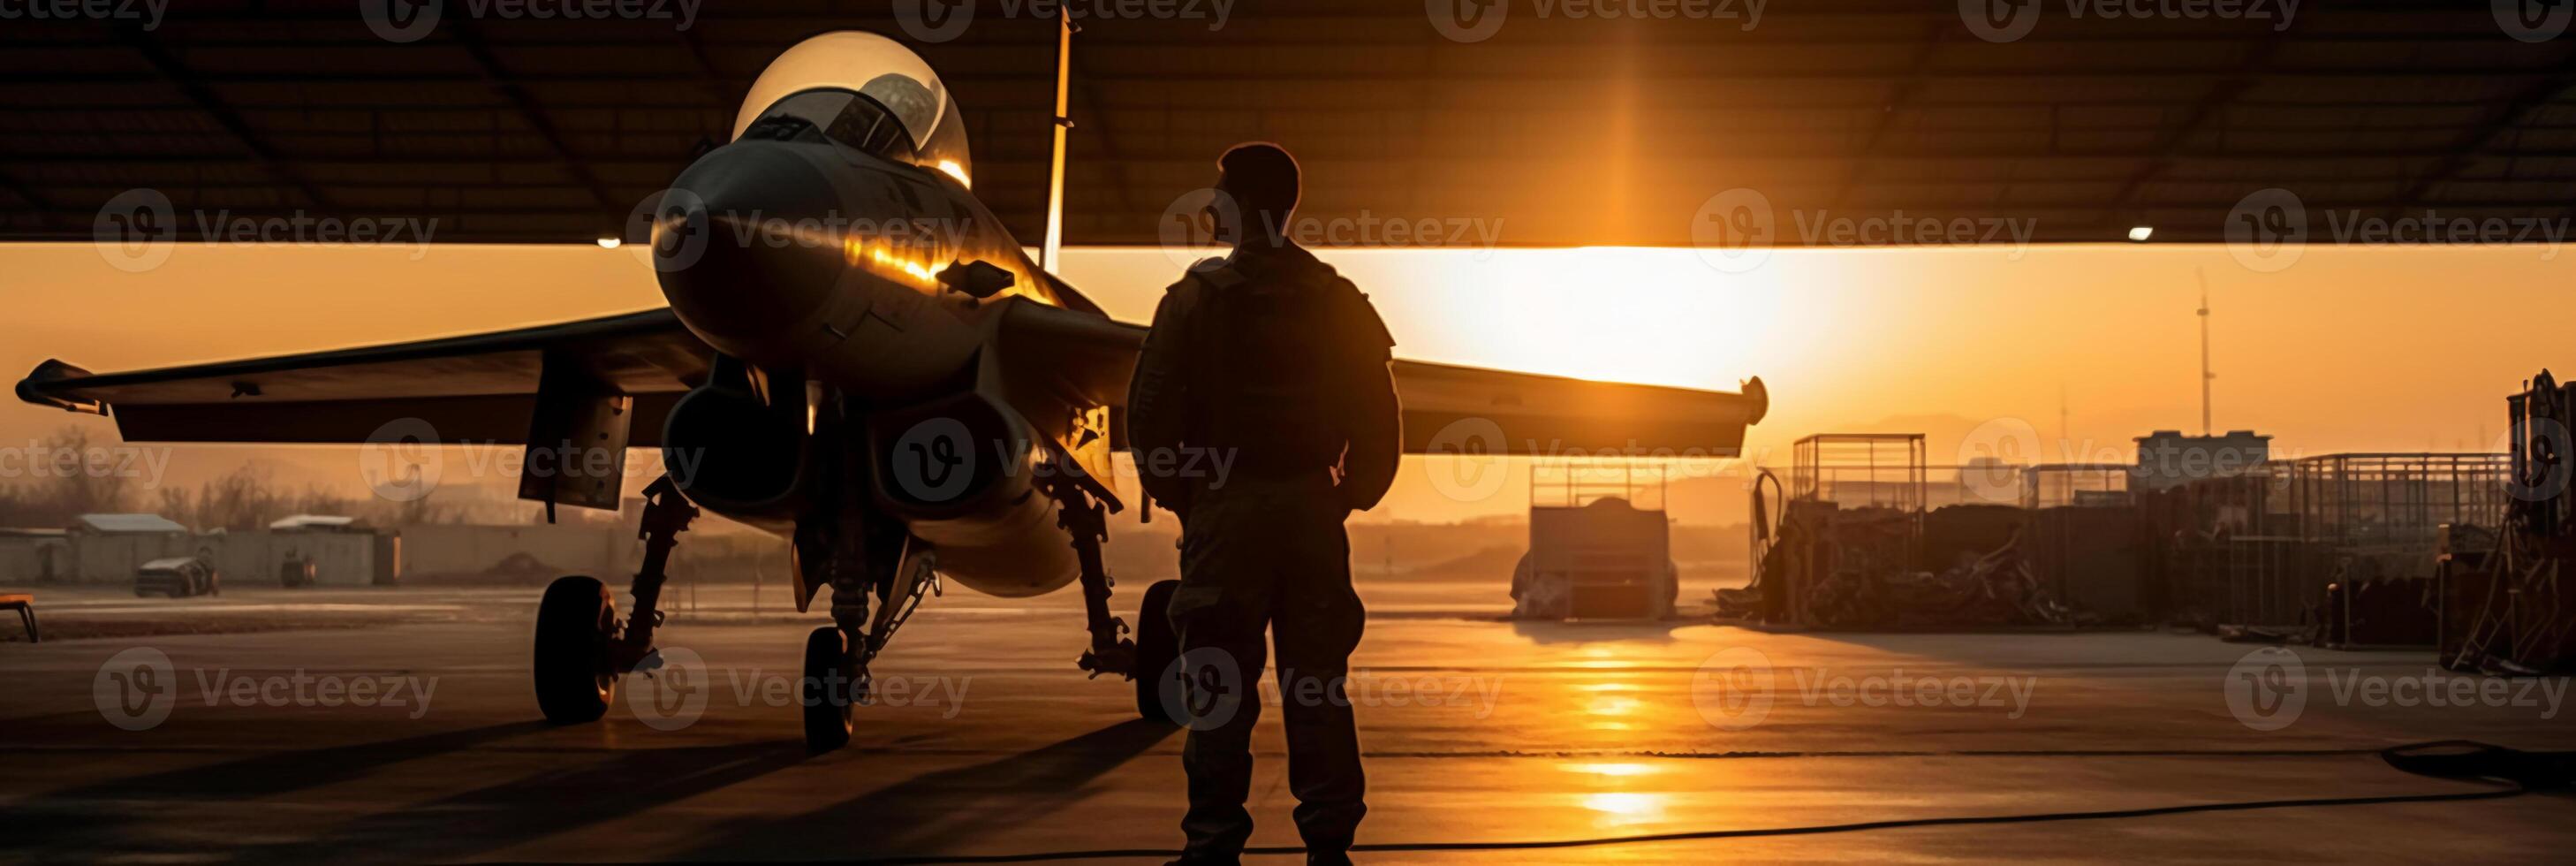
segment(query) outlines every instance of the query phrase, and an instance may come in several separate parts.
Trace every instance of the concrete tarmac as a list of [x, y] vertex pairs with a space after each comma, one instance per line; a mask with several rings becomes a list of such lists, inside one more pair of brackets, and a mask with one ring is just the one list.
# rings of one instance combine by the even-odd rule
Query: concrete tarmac
[[[1005, 601], [956, 591], [930, 602], [879, 660], [880, 703], [861, 709], [852, 747], [816, 757], [803, 750], [792, 695], [802, 637], [821, 617], [794, 617], [774, 586], [756, 612], [743, 588], [708, 588], [670, 618], [664, 679], [631, 678], [601, 723], [555, 728], [539, 722], [526, 678], [533, 590], [228, 591], [221, 599], [134, 602], [70, 595], [44, 614], [152, 618], [166, 605], [249, 608], [262, 630], [0, 645], [3, 862], [840, 860], [1177, 847], [1181, 734], [1135, 717], [1127, 683], [1086, 679], [1071, 665], [1083, 642], [1078, 594]], [[2418, 740], [2467, 738], [2527, 749], [2576, 749], [2562, 706], [2568, 681], [2466, 678], [2430, 669], [2428, 652], [2277, 650], [2163, 632], [1928, 635], [1773, 633], [1696, 622], [1515, 624], [1501, 621], [1497, 585], [1366, 585], [1372, 616], [1352, 681], [1371, 779], [1362, 843], [1545, 841], [1713, 830], [1780, 830], [1893, 820], [2133, 809], [2238, 801], [2481, 792], [2490, 786], [2405, 775], [2382, 764], [2375, 750]], [[1916, 827], [1513, 851], [1383, 853], [1362, 862], [1989, 861], [2553, 861], [2576, 844], [2576, 805], [2563, 793], [2498, 800], [2301, 807], [2091, 820]], [[1275, 711], [1257, 734], [1256, 845], [1296, 845]], [[329, 629], [270, 630], [309, 605]], [[333, 619], [350, 604], [386, 606], [388, 621]]]

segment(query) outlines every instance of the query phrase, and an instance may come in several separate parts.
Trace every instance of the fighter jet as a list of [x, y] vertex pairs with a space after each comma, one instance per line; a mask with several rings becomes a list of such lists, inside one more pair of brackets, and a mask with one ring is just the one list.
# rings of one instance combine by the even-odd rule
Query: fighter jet
[[[893, 39], [839, 31], [793, 45], [755, 81], [729, 141], [697, 159], [636, 214], [668, 308], [501, 332], [159, 369], [100, 374], [48, 360], [16, 386], [23, 401], [112, 417], [127, 441], [379, 444], [502, 443], [526, 446], [520, 496], [555, 506], [618, 508], [628, 447], [660, 448], [665, 474], [644, 491], [644, 561], [629, 588], [634, 608], [621, 618], [610, 587], [589, 576], [561, 577], [541, 597], [530, 670], [542, 716], [564, 725], [600, 719], [625, 674], [656, 669], [663, 562], [700, 508], [776, 534], [791, 548], [800, 613], [828, 586], [830, 619], [806, 639], [802, 700], [806, 741], [818, 751], [846, 744], [876, 655], [941, 579], [996, 596], [1032, 596], [1080, 583], [1090, 632], [1077, 667], [1130, 680], [1141, 717], [1170, 719], [1158, 692], [1178, 655], [1163, 609], [1174, 581], [1145, 591], [1134, 627], [1111, 613], [1111, 578], [1101, 561], [1105, 516], [1131, 505], [1116, 487], [1110, 455], [1124, 448], [1120, 411], [1145, 328], [1118, 321], [1038, 264], [971, 191], [972, 164], [960, 109], [928, 64]], [[1396, 360], [1407, 452], [1493, 455], [1658, 447], [1731, 457], [1768, 402], [1758, 378], [1734, 393], [1621, 384]]]

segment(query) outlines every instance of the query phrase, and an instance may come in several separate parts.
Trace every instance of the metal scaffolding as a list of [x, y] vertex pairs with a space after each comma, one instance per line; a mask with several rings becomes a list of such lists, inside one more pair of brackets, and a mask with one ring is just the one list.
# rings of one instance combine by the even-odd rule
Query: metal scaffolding
[[1928, 469], [1924, 434], [1914, 433], [1811, 434], [1793, 444], [1792, 498], [1835, 503], [1844, 508], [1886, 508], [1919, 514], [1925, 510]]

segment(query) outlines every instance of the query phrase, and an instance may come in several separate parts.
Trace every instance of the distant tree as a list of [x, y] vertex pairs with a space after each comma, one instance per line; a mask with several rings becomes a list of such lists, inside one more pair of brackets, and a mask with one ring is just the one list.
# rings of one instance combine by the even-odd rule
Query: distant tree
[[38, 443], [38, 459], [45, 461], [46, 482], [39, 486], [59, 524], [67, 524], [79, 514], [131, 512], [134, 504], [134, 472], [139, 463], [122, 457], [107, 445], [93, 445], [86, 429], [67, 425]]
[[30, 451], [18, 464], [18, 479], [0, 487], [0, 525], [23, 527], [61, 527], [70, 525], [80, 514], [132, 512], [137, 498], [136, 474], [143, 463], [117, 450], [117, 446], [93, 444], [87, 430], [68, 425], [45, 438], [30, 443]]

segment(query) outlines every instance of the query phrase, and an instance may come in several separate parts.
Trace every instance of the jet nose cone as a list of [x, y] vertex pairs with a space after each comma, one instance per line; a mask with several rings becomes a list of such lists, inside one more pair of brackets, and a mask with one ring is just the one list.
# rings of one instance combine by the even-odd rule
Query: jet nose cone
[[811, 227], [832, 225], [840, 203], [831, 176], [796, 145], [757, 140], [727, 145], [704, 155], [637, 215], [650, 228], [650, 254], [666, 297], [685, 322], [729, 351], [744, 354], [736, 344], [758, 342], [822, 309], [846, 266], [838, 238]]

